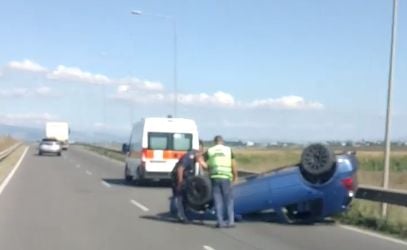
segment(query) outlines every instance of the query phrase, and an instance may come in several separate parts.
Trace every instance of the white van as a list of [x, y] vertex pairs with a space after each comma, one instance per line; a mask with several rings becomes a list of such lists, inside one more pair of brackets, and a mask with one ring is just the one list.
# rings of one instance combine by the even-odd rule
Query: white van
[[123, 150], [126, 154], [126, 158], [124, 175], [126, 181], [137, 180], [157, 180], [170, 179], [170, 174], [176, 162], [188, 151], [192, 149], [199, 150], [199, 140], [197, 126], [194, 120], [181, 118], [158, 118], [152, 117], [150, 118], [145, 118], [141, 121], [133, 126], [129, 143], [123, 145]]

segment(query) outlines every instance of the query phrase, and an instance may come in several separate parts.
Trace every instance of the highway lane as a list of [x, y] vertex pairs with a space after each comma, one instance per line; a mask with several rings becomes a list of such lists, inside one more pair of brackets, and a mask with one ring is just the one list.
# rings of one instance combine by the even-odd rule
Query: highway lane
[[213, 228], [214, 222], [205, 222], [205, 225], [183, 225], [173, 222], [165, 216], [168, 208], [169, 187], [138, 187], [126, 184], [122, 181], [123, 164], [105, 158], [79, 148], [73, 147], [61, 157], [40, 157], [35, 155], [35, 149], [32, 147], [13, 178], [0, 197], [0, 239], [1, 249], [13, 250], [26, 249], [160, 249], [274, 249], [284, 250], [310, 249], [405, 249], [407, 246], [353, 232], [333, 225], [290, 226], [264, 222], [240, 222], [235, 229], [226, 229], [218, 230]]

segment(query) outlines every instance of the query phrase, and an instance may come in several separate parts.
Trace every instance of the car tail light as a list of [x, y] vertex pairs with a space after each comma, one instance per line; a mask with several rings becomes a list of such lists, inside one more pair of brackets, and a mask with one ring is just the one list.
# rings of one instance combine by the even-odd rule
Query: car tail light
[[354, 191], [354, 181], [352, 177], [347, 177], [349, 178], [342, 179], [341, 184], [342, 182], [342, 184], [345, 188], [346, 190], [350, 191]]
[[153, 150], [143, 149], [142, 152], [142, 158], [145, 159], [150, 159], [154, 158], [154, 152]]

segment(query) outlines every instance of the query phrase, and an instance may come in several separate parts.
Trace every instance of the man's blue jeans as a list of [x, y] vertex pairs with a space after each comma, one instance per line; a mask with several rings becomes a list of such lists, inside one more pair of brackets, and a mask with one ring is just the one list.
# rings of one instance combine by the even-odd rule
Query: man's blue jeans
[[[213, 196], [215, 207], [218, 225], [219, 227], [226, 226], [234, 226], [234, 205], [232, 188], [230, 179], [212, 179], [212, 186]], [[225, 213], [227, 217], [227, 225], [225, 224], [224, 217]]]

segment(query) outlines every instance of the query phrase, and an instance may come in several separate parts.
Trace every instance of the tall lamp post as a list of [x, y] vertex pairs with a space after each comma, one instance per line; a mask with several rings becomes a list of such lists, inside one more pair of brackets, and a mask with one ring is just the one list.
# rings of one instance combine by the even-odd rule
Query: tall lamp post
[[177, 116], [178, 96], [177, 75], [177, 24], [176, 20], [173, 16], [161, 15], [157, 14], [145, 13], [140, 10], [132, 10], [130, 13], [133, 15], [139, 16], [144, 15], [167, 20], [171, 22], [173, 26], [173, 60], [174, 58], [173, 67], [173, 74], [174, 94], [174, 107], [173, 114], [175, 118]]
[[[383, 184], [383, 188], [387, 189], [389, 181], [390, 159], [390, 155], [391, 141], [390, 137], [391, 125], [391, 106], [392, 86], [394, 70], [395, 55], [396, 49], [396, 36], [397, 18], [398, 0], [393, 0], [392, 24], [390, 53], [388, 82], [387, 101], [386, 123], [385, 130], [385, 152], [384, 169]], [[383, 202], [382, 207], [382, 217], [386, 217], [387, 213], [387, 204]]]

